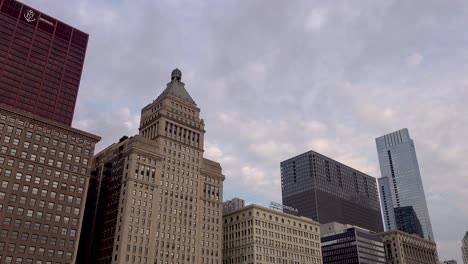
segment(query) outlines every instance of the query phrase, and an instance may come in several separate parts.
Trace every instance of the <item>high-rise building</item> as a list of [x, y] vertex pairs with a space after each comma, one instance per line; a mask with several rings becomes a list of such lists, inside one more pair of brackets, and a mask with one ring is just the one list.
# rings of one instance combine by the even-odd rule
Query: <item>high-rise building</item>
[[75, 263], [77, 255], [89, 178], [88, 174], [95, 145], [100, 139], [99, 137], [70, 127], [72, 119], [88, 36], [81, 32], [51, 17], [17, 1], [0, 0], [0, 197], [0, 263]]
[[225, 202], [223, 202], [223, 214], [226, 214], [240, 209], [244, 207], [245, 205], [245, 201], [242, 199], [236, 198], [231, 199], [233, 200], [229, 200]]
[[295, 216], [276, 210], [253, 204], [251, 204], [223, 216], [224, 240], [222, 264], [249, 263], [253, 264], [260, 263], [322, 263], [320, 239], [320, 227], [318, 223], [308, 218]]
[[71, 125], [87, 46], [88, 38], [87, 34], [68, 25], [33, 8], [14, 0], [0, 0], [0, 104], [8, 105], [18, 109], [25, 110], [43, 117], [49, 118], [67, 125]]
[[380, 234], [383, 240], [387, 262], [387, 264], [407, 263], [416, 264], [437, 264], [439, 263], [436, 245], [437, 244], [433, 241], [425, 239], [413, 234], [410, 234], [396, 230], [392, 230]]
[[463, 264], [468, 264], [468, 231], [467, 231], [462, 241], [462, 246], [461, 248], [462, 252]]
[[19, 111], [8, 106], [0, 106], [0, 243], [0, 263], [75, 263], [82, 222], [89, 179], [88, 171], [93, 157], [94, 146], [100, 138], [93, 135], [27, 112]]
[[283, 204], [297, 209], [299, 214], [312, 219], [321, 223], [337, 222], [354, 225], [376, 232], [382, 232], [383, 230], [380, 208], [377, 189], [376, 179], [372, 177], [336, 161], [313, 151], [309, 151], [300, 155], [281, 162], [282, 192], [282, 200]]
[[92, 177], [87, 202], [85, 220], [87, 227], [80, 242], [80, 256], [79, 263], [153, 263], [157, 264], [176, 263], [221, 263], [222, 255], [222, 198], [224, 177], [219, 163], [203, 158], [205, 125], [200, 116], [200, 110], [185, 88], [180, 70], [176, 69], [172, 72], [171, 79], [166, 88], [157, 99], [142, 109], [139, 134], [130, 138], [123, 138], [96, 155], [93, 161]]
[[[413, 228], [407, 228], [412, 225], [420, 223], [425, 239], [434, 240], [431, 223], [428, 210], [418, 163], [414, 143], [409, 134], [408, 129], [405, 128], [380, 137], [376, 139], [376, 143], [381, 174], [382, 177], [378, 179], [382, 206], [383, 216], [386, 230], [401, 230], [406, 232], [408, 230], [418, 230], [417, 225]], [[417, 221], [412, 217], [405, 217], [398, 219], [411, 221], [408, 223], [396, 222], [395, 209], [400, 207], [412, 208], [417, 216]], [[403, 226], [407, 227], [406, 230], [400, 229]]]
[[339, 223], [333, 222], [334, 223], [322, 224], [320, 228], [322, 246], [323, 264], [337, 264], [341, 263], [358, 264], [370, 263], [377, 264], [386, 264], [385, 253], [381, 237], [374, 232], [351, 225], [344, 225]]

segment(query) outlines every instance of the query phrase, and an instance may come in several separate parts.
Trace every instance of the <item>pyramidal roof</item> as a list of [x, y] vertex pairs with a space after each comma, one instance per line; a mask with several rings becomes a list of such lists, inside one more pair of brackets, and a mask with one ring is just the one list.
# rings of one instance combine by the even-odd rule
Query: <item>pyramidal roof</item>
[[172, 95], [192, 104], [196, 105], [195, 101], [192, 98], [185, 88], [185, 84], [181, 81], [182, 74], [180, 70], [176, 69], [172, 71], [171, 78], [171, 82], [167, 83], [167, 88], [160, 94], [156, 100], [158, 100], [163, 97], [167, 95]]

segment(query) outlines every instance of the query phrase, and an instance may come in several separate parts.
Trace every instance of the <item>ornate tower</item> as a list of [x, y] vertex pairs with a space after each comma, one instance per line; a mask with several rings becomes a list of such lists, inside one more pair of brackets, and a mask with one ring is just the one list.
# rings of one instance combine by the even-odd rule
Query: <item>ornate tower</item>
[[159, 196], [157, 200], [157, 229], [153, 233], [156, 240], [155, 249], [155, 263], [221, 263], [222, 241], [222, 189], [224, 178], [219, 163], [203, 158], [205, 125], [203, 119], [200, 119], [200, 109], [185, 88], [180, 69], [174, 69], [171, 75], [171, 79], [166, 88], [156, 100], [142, 109], [139, 135], [158, 143], [160, 153], [163, 157], [159, 178]]

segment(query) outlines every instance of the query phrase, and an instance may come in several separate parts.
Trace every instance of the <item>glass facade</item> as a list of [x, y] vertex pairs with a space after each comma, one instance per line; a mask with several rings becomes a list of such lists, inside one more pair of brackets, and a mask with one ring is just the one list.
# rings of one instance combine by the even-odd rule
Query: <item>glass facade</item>
[[33, 113], [59, 122], [71, 126], [82, 71], [88, 39], [88, 35], [17, 1], [9, 0], [0, 0], [0, 103]]
[[321, 223], [337, 222], [354, 225], [368, 229], [377, 232], [383, 231], [377, 188], [376, 179], [327, 157], [313, 151], [310, 151], [282, 162], [281, 163], [282, 191], [282, 203], [298, 210], [300, 215], [310, 218]]
[[398, 225], [395, 219], [395, 208], [411, 206], [415, 212], [418, 219], [421, 225], [425, 239], [434, 240], [433, 234], [426, 201], [414, 144], [409, 135], [408, 129], [405, 128], [380, 137], [376, 139], [376, 143], [382, 178], [379, 179], [379, 185], [384, 221], [386, 230], [391, 230], [398, 229]]

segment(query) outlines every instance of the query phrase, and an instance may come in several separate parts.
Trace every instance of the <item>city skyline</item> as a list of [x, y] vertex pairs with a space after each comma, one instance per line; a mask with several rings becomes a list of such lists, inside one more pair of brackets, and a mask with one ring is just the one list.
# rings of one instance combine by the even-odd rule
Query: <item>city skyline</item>
[[[227, 177], [225, 199], [241, 196], [252, 202], [279, 201], [280, 179], [279, 160], [313, 149], [379, 179], [378, 165], [373, 138], [402, 127], [408, 127], [418, 144], [418, 157], [441, 259], [460, 258], [460, 233], [467, 229], [468, 210], [462, 202], [468, 198], [466, 193], [467, 183], [463, 179], [467, 166], [461, 157], [467, 145], [459, 140], [468, 130], [464, 103], [468, 97], [466, 86], [466, 38], [463, 33], [466, 23], [466, 3], [457, 0], [446, 6], [433, 1], [396, 1], [385, 3], [330, 4], [326, 2], [269, 3], [267, 10], [264, 3], [237, 4], [164, 2], [142, 1], [138, 6], [128, 2], [75, 2], [64, 5], [57, 1], [23, 1], [91, 34], [73, 126], [102, 136], [103, 140], [97, 147], [98, 151], [125, 134], [131, 135], [137, 132], [140, 106], [161, 91], [156, 84], [164, 82], [171, 69], [177, 67], [184, 71], [186, 82], [191, 84], [191, 94], [199, 104], [209, 106], [204, 109], [210, 141], [206, 142], [206, 155], [221, 161]], [[151, 31], [139, 25], [152, 25]], [[123, 121], [118, 124], [113, 121], [118, 117]]]

